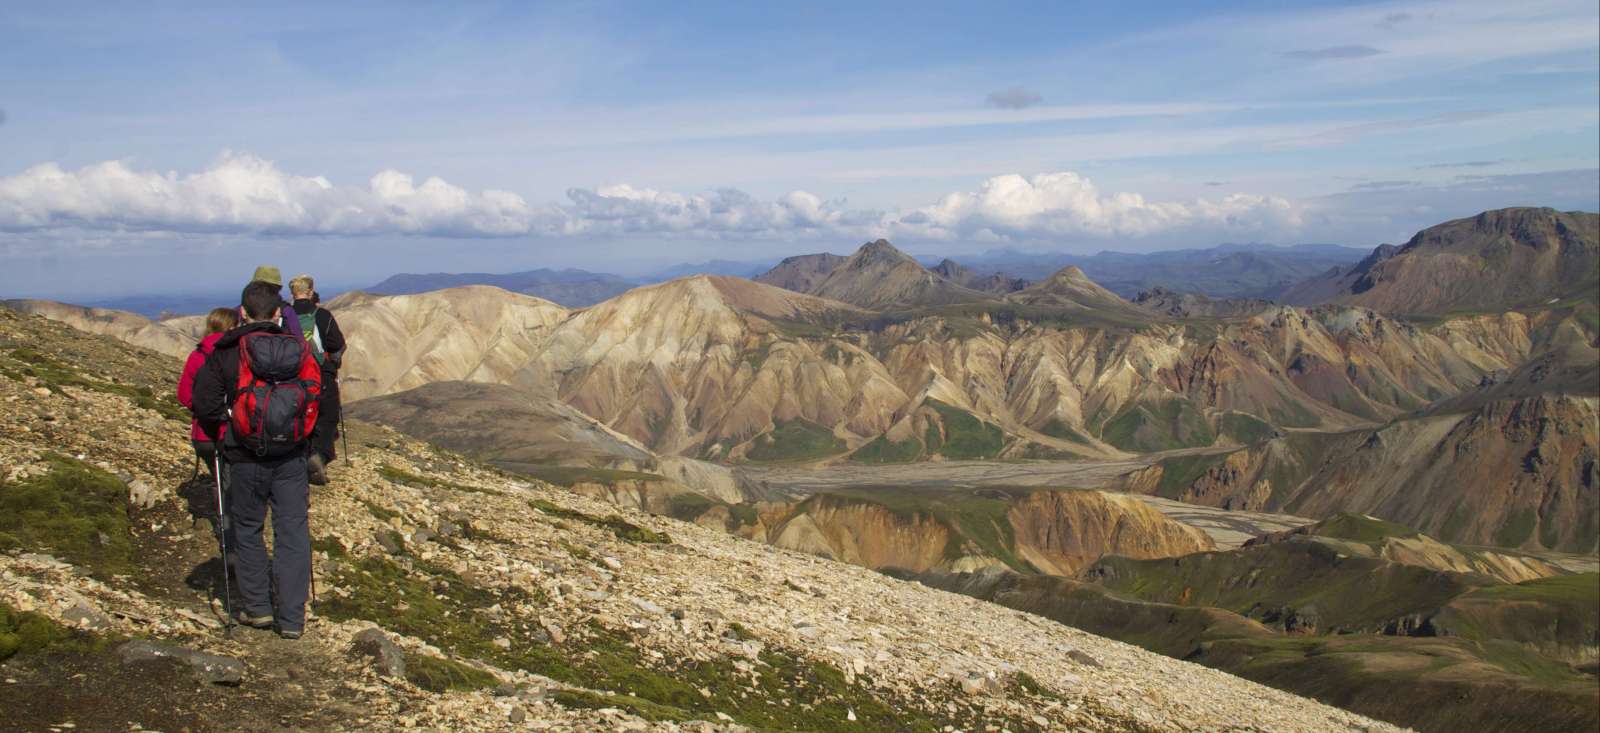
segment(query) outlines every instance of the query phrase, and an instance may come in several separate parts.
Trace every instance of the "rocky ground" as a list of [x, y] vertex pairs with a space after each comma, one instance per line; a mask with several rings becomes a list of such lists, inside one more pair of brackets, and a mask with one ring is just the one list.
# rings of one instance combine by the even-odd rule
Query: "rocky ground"
[[[165, 360], [30, 317], [3, 315], [0, 328], [0, 504], [29, 525], [0, 518], [0, 659], [0, 707], [9, 730], [834, 730], [1377, 731], [1391, 726], [998, 606], [662, 518], [637, 514], [494, 471], [382, 429], [352, 424], [351, 457], [334, 465], [332, 484], [312, 495], [317, 604], [305, 638], [295, 643], [247, 629], [225, 637], [214, 595], [217, 566], [203, 482], [194, 481], [185, 427], [138, 390], [160, 391]], [[88, 378], [77, 364], [120, 363], [115, 382]], [[91, 500], [114, 495], [113, 512]]]

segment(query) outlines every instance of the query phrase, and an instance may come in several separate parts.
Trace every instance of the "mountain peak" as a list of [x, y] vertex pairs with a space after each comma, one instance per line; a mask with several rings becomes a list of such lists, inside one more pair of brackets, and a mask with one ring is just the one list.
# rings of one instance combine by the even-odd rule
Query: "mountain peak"
[[886, 239], [878, 239], [861, 246], [851, 258], [863, 264], [872, 264], [884, 262], [890, 262], [894, 263], [907, 262], [920, 266], [914, 259], [894, 246]]

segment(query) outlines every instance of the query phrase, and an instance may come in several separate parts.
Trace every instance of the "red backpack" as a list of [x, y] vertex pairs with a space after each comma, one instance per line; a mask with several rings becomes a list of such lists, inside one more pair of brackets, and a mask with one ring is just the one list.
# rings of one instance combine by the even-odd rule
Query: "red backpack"
[[241, 445], [262, 457], [286, 456], [302, 449], [317, 420], [321, 390], [321, 370], [307, 346], [306, 341], [291, 334], [257, 332], [247, 334], [239, 340], [239, 378], [231, 411], [231, 431]]

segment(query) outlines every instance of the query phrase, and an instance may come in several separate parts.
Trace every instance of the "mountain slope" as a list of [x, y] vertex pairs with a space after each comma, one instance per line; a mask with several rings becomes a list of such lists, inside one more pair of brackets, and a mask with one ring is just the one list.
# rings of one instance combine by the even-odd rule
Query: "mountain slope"
[[759, 518], [764, 527], [748, 533], [736, 526], [730, 530], [786, 548], [807, 552], [882, 571], [913, 575], [926, 572], [991, 568], [1070, 575], [1109, 554], [1145, 558], [1170, 558], [1214, 548], [1211, 539], [1200, 530], [1179, 524], [1141, 500], [1129, 496], [1097, 492], [1012, 489], [928, 491], [867, 487], [853, 490], [818, 494], [785, 508], [765, 510]]
[[1293, 287], [1285, 294], [1288, 302], [1328, 302], [1361, 306], [1392, 313], [1431, 314], [1464, 311], [1492, 311], [1535, 306], [1551, 300], [1582, 298], [1593, 300], [1600, 285], [1600, 214], [1529, 208], [1492, 210], [1424, 229], [1401, 247], [1382, 246], [1350, 271], [1329, 273]]
[[38, 315], [67, 324], [87, 332], [110, 336], [165, 355], [182, 358], [195, 348], [199, 338], [184, 328], [190, 318], [178, 323], [154, 321], [130, 312], [78, 306], [43, 300], [0, 300], [0, 306], [19, 312]]
[[754, 278], [754, 281], [802, 293], [809, 293], [819, 282], [848, 258], [830, 253], [819, 253], [785, 258], [774, 268]]
[[1451, 542], [1591, 553], [1600, 543], [1600, 476], [1596, 467], [1600, 398], [1591, 395], [1547, 395], [1489, 402], [1464, 412], [1409, 417], [1381, 427], [1336, 434], [1293, 434], [1229, 454], [1169, 459], [1127, 478], [1121, 486], [1194, 503], [1326, 517], [1339, 512], [1359, 512], [1406, 524]]
[[1012, 293], [1024, 288], [1029, 284], [1025, 279], [1012, 277], [1002, 272], [983, 274], [972, 270], [947, 257], [930, 270], [941, 277], [974, 290], [997, 294]]
[[[23, 728], [216, 730], [238, 728], [511, 730], [516, 729], [669, 731], [746, 729], [926, 732], [1000, 725], [1012, 730], [1166, 731], [1289, 727], [1310, 731], [1389, 731], [1392, 727], [1236, 678], [869, 571], [768, 548], [695, 526], [616, 509], [539, 483], [515, 480], [388, 431], [353, 422], [355, 453], [333, 465], [331, 485], [310, 504], [319, 605], [305, 637], [292, 645], [248, 628], [222, 638], [219, 605], [207, 600], [216, 558], [204, 482], [189, 482], [190, 450], [183, 422], [141, 407], [126, 396], [0, 370], [0, 403], [28, 408], [0, 410], [0, 501], [52, 502], [57, 522], [18, 523], [11, 503], [0, 514], [0, 617], [7, 682], [0, 690], [8, 724]], [[23, 342], [72, 368], [127, 362], [123, 376], [137, 387], [165, 392], [172, 378], [157, 355], [0, 310], [0, 355], [9, 365]], [[170, 654], [210, 653], [204, 674], [235, 675], [233, 685], [210, 685], [181, 661], [140, 661], [136, 650], [162, 642]], [[98, 540], [73, 530], [98, 526]]]
[[432, 382], [457, 380], [504, 382], [530, 359], [548, 332], [568, 316], [567, 310], [551, 302], [486, 286], [469, 286], [413, 295], [379, 296], [357, 292], [343, 295], [326, 305], [337, 317], [349, 343], [340, 377], [344, 397], [348, 401], [404, 390]]
[[811, 294], [876, 310], [900, 309], [982, 301], [993, 297], [950, 281], [924, 268], [913, 258], [895, 248], [885, 240], [877, 240], [864, 245], [855, 253], [832, 269], [807, 291]]
[[508, 385], [466, 382], [434, 382], [406, 391], [357, 401], [346, 406], [348, 416], [389, 426], [414, 437], [509, 470], [566, 485], [577, 483], [647, 483], [645, 490], [660, 494], [692, 490], [729, 503], [744, 499], [728, 468], [686, 458], [656, 455], [633, 440], [608, 428], [559, 400], [535, 398]]
[[1093, 281], [1077, 266], [1068, 266], [1044, 279], [1007, 296], [1008, 301], [1031, 305], [1087, 311], [1102, 314], [1110, 314], [1135, 319], [1148, 319], [1151, 314], [1134, 306]]

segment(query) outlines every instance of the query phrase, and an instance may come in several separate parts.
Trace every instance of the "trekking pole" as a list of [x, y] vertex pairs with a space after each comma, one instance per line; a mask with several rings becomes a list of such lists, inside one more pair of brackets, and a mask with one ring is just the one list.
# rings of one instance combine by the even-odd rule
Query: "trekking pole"
[[[344, 453], [347, 462], [350, 457], [348, 445], [348, 433], [345, 426], [344, 415], [342, 400], [342, 392], [340, 393], [339, 418], [339, 427], [340, 437], [343, 443]], [[335, 376], [336, 387], [337, 385], [337, 376]]]
[[213, 464], [215, 493], [218, 512], [217, 533], [220, 548], [223, 579], [222, 595], [226, 617], [224, 628], [224, 637], [231, 640], [234, 622], [234, 616], [231, 609], [230, 580], [226, 534], [230, 523], [225, 507], [220, 467], [221, 463], [220, 457], [221, 449], [219, 440], [217, 453], [213, 458]]

